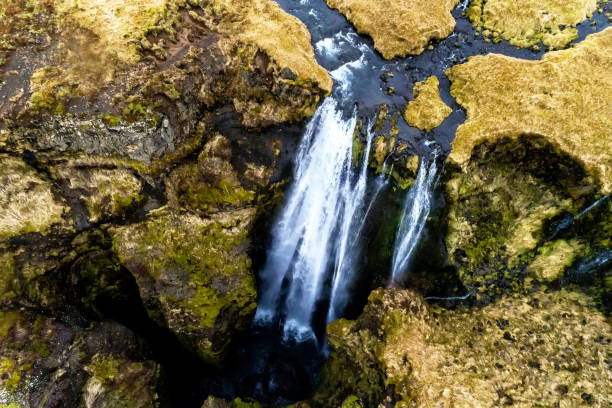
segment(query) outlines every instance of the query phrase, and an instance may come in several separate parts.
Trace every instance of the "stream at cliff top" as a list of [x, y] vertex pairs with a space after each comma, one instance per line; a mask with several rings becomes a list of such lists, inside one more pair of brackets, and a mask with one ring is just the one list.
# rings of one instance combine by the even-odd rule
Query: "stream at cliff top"
[[[215, 395], [228, 398], [252, 397], [278, 406], [306, 398], [315, 384], [326, 353], [325, 326], [339, 317], [353, 316], [361, 310], [371, 289], [377, 286], [393, 284], [415, 287], [428, 278], [434, 289], [424, 293], [437, 300], [452, 295], [458, 284], [450, 279], [418, 275], [417, 270], [443, 270], [446, 253], [435, 220], [440, 218], [444, 205], [442, 196], [435, 188], [457, 127], [465, 120], [465, 113], [450, 95], [450, 84], [444, 73], [450, 66], [465, 62], [469, 56], [494, 52], [526, 59], [539, 59], [545, 51], [518, 49], [505, 42], [494, 44], [474, 35], [475, 30], [462, 13], [467, 3], [460, 4], [453, 12], [457, 24], [452, 34], [418, 56], [385, 60], [374, 50], [371, 38], [358, 35], [350, 23], [338, 12], [328, 8], [324, 0], [277, 0], [283, 9], [303, 21], [310, 31], [317, 59], [334, 80], [334, 91], [321, 105], [306, 127], [294, 160], [293, 179], [270, 231], [268, 249], [259, 271], [259, 304], [252, 332], [234, 358], [230, 368], [207, 385]], [[413, 187], [408, 191], [400, 190], [387, 176], [367, 170], [374, 138], [389, 131], [389, 121], [379, 133], [371, 130], [380, 104], [389, 106], [389, 116], [398, 115], [399, 138], [410, 146], [402, 154], [420, 156], [419, 170]], [[439, 127], [430, 132], [422, 132], [405, 124], [400, 113], [412, 96], [413, 85], [433, 75], [439, 77], [441, 98], [454, 110]], [[364, 155], [356, 161], [353, 154], [353, 139], [357, 122], [364, 146]], [[579, 26], [579, 41], [591, 32], [589, 22], [607, 19], [599, 14]], [[384, 163], [389, 169], [398, 158], [393, 152]], [[392, 231], [382, 231], [381, 219], [391, 226]], [[378, 257], [371, 255], [374, 250], [383, 254]]]

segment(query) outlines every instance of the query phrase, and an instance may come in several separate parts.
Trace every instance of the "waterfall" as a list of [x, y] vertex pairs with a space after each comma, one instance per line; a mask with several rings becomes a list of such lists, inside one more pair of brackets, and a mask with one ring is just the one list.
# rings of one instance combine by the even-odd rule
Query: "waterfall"
[[[255, 319], [256, 325], [281, 320], [286, 338], [305, 340], [314, 336], [311, 324], [313, 315], [326, 284], [331, 280], [330, 311], [327, 315], [334, 316], [342, 310], [347, 301], [344, 291], [348, 287], [357, 252], [355, 243], [362, 228], [365, 210], [364, 201], [368, 177], [367, 166], [373, 135], [369, 130], [364, 156], [358, 168], [353, 163], [353, 139], [356, 123], [356, 113], [346, 119], [334, 97], [328, 97], [317, 111], [307, 128], [298, 152], [293, 185], [288, 194], [285, 205], [272, 231], [272, 243], [261, 275], [261, 297]], [[287, 284], [285, 299], [280, 298]]]
[[402, 215], [398, 229], [392, 261], [392, 284], [397, 284], [401, 282], [408, 267], [413, 253], [421, 235], [430, 212], [432, 195], [437, 181], [438, 170], [437, 157], [438, 151], [434, 149], [434, 155], [433, 159], [426, 159], [421, 157], [420, 165], [415, 184], [409, 192], [405, 200]]

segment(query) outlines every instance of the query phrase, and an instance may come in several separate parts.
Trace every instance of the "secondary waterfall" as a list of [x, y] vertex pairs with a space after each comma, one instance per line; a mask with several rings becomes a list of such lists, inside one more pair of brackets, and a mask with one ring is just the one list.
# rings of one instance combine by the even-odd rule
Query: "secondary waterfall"
[[438, 177], [437, 150], [434, 150], [434, 157], [430, 159], [421, 158], [420, 165], [415, 184], [409, 192], [405, 200], [402, 215], [396, 237], [395, 246], [392, 261], [392, 284], [401, 283], [415, 249], [423, 230], [431, 209], [431, 203], [433, 191]]

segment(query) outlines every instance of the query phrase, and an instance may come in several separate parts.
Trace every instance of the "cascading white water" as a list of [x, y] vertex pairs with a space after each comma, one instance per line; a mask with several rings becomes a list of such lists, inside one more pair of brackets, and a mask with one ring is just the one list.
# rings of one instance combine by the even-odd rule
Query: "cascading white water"
[[327, 323], [331, 322], [340, 317], [350, 301], [351, 287], [354, 281], [354, 273], [358, 267], [354, 263], [358, 258], [360, 249], [358, 241], [372, 207], [382, 190], [388, 183], [391, 172], [386, 172], [386, 161], [383, 165], [381, 174], [377, 177], [375, 189], [371, 197], [368, 207], [364, 210], [364, 197], [366, 192], [368, 171], [367, 166], [373, 138], [373, 134], [368, 130], [366, 153], [363, 161], [359, 178], [350, 195], [355, 199], [351, 206], [347, 209], [339, 238], [339, 254], [336, 258], [332, 283], [332, 289], [330, 299], [330, 304], [327, 316]]
[[[344, 292], [348, 286], [353, 266], [353, 257], [357, 253], [355, 243], [363, 226], [364, 204], [368, 176], [367, 165], [373, 135], [369, 131], [363, 161], [358, 169], [353, 163], [353, 136], [356, 124], [356, 116], [345, 119], [334, 98], [330, 97], [321, 106], [308, 126], [298, 153], [294, 184], [289, 192], [287, 201], [279, 219], [273, 230], [273, 242], [261, 274], [262, 294], [256, 316], [256, 323], [268, 322], [283, 317], [285, 336], [300, 340], [313, 337], [311, 320], [325, 283], [331, 277], [330, 316], [335, 316], [346, 304], [347, 299]], [[288, 293], [282, 306], [281, 289], [284, 281], [288, 281]]]
[[[330, 73], [336, 84], [335, 94], [324, 101], [309, 124], [298, 152], [293, 185], [288, 193], [286, 204], [272, 232], [272, 243], [261, 275], [261, 296], [255, 319], [256, 325], [282, 319], [285, 336], [300, 340], [314, 337], [311, 323], [315, 309], [327, 282], [331, 281], [330, 305], [327, 319], [334, 319], [347, 305], [347, 291], [350, 286], [354, 264], [354, 258], [358, 252], [356, 242], [363, 227], [365, 208], [364, 202], [368, 176], [367, 167], [373, 134], [368, 131], [365, 153], [358, 168], [353, 163], [353, 140], [356, 123], [356, 113], [346, 117], [339, 105], [341, 101], [349, 97], [352, 71], [364, 64], [363, 54], [359, 59], [345, 64]], [[284, 281], [288, 285], [285, 299], [281, 299]]]
[[415, 184], [409, 192], [405, 200], [402, 215], [396, 237], [395, 246], [392, 261], [392, 284], [401, 283], [415, 249], [423, 230], [431, 209], [431, 201], [434, 188], [438, 177], [437, 150], [434, 150], [434, 156], [432, 160], [421, 157], [420, 165]]

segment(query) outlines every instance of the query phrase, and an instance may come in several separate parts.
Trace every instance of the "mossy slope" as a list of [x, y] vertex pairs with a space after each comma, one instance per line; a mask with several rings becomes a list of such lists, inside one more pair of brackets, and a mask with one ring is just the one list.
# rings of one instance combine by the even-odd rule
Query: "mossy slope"
[[452, 148], [450, 159], [462, 165], [466, 163], [475, 145], [483, 141], [523, 135], [540, 136], [582, 162], [591, 175], [602, 184], [604, 194], [612, 190], [612, 140], [609, 136], [612, 120], [608, 107], [612, 105], [612, 85], [608, 68], [612, 65], [612, 27], [588, 37], [571, 49], [547, 53], [538, 61], [528, 61], [495, 54], [472, 57], [467, 63], [455, 66], [446, 72], [452, 82], [451, 94], [467, 111], [467, 121], [459, 127]]
[[522, 407], [539, 406], [578, 406], [587, 402], [601, 405], [606, 403], [610, 368], [606, 361], [607, 338], [612, 334], [609, 322], [604, 316], [590, 308], [588, 298], [573, 292], [535, 293], [527, 297], [510, 296], [483, 308], [448, 310], [426, 305], [418, 295], [406, 290], [378, 289], [372, 293], [363, 314], [355, 321], [339, 320], [329, 325], [328, 332], [333, 351], [323, 373], [323, 382], [310, 402], [312, 406], [339, 407], [348, 400], [363, 406], [391, 406], [400, 407], [419, 406], [468, 407], [513, 405]]

